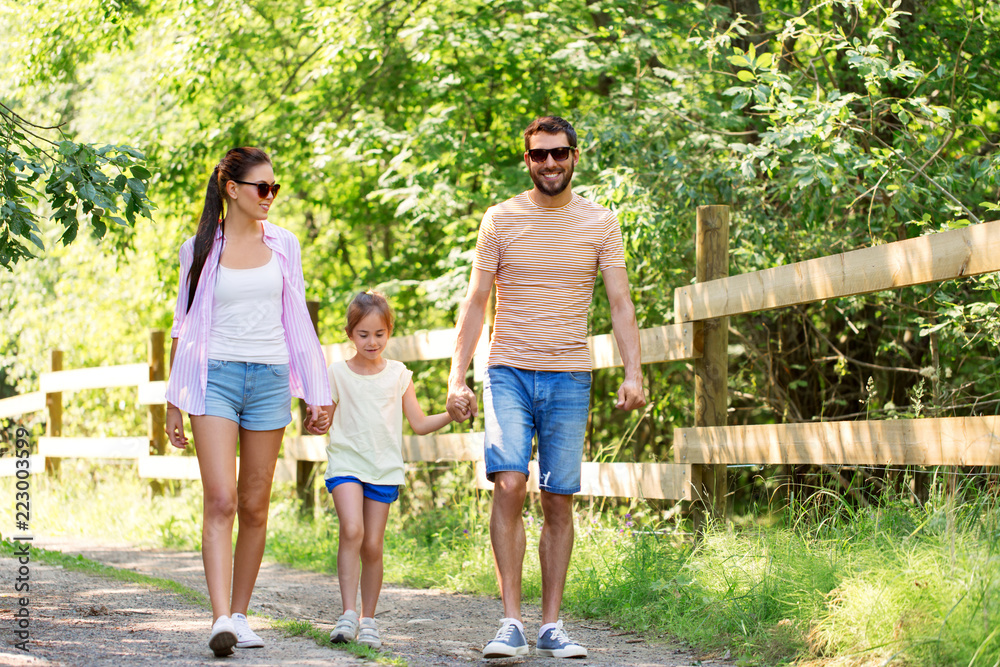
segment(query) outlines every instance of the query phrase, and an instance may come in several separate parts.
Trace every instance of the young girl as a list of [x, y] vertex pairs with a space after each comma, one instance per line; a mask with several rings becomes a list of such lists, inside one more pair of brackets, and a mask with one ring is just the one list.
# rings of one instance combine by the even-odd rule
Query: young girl
[[[202, 555], [214, 621], [208, 645], [216, 656], [230, 655], [235, 648], [261, 648], [264, 642], [249, 627], [246, 614], [264, 550], [272, 479], [285, 427], [291, 420], [291, 396], [304, 398], [310, 409], [304, 428], [319, 435], [327, 431], [330, 394], [323, 353], [307, 311], [298, 239], [291, 233], [266, 221], [278, 189], [268, 154], [258, 148], [231, 149], [211, 173], [197, 233], [180, 248], [180, 286], [172, 329], [171, 372], [167, 388], [166, 430], [172, 445], [184, 449], [188, 444], [182, 411], [189, 413], [204, 492]], [[239, 531], [234, 553], [232, 537], [235, 517], [239, 517]], [[237, 445], [240, 451], [239, 476], [236, 470]]]
[[[447, 412], [426, 416], [417, 400], [411, 372], [399, 361], [383, 359], [382, 355], [393, 329], [393, 314], [384, 296], [368, 291], [357, 295], [348, 307], [346, 334], [357, 350], [351, 359], [332, 363], [328, 369], [333, 401], [332, 423], [329, 440], [326, 485], [332, 495], [340, 524], [337, 569], [344, 610], [330, 636], [333, 643], [357, 642], [377, 649], [382, 646], [374, 617], [383, 578], [383, 540], [390, 504], [399, 497], [399, 485], [404, 484], [404, 465], [402, 457], [402, 415], [406, 417], [414, 432], [425, 435], [452, 422]], [[360, 618], [355, 604], [360, 581], [362, 603]]]

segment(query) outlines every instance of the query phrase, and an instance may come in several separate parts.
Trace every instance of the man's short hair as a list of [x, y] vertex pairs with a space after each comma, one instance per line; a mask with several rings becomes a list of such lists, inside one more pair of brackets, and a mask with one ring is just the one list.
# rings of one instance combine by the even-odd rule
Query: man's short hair
[[529, 142], [530, 137], [538, 133], [552, 134], [565, 133], [572, 149], [577, 147], [577, 135], [575, 130], [571, 124], [563, 118], [556, 116], [547, 116], [537, 118], [531, 122], [524, 132], [525, 151], [530, 149]]

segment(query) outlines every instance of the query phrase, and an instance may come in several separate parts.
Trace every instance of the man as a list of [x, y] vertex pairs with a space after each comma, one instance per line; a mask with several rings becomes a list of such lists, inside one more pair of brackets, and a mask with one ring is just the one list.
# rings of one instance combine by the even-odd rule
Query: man
[[618, 391], [617, 407], [628, 410], [645, 405], [637, 324], [629, 292], [620, 227], [614, 213], [572, 192], [571, 181], [579, 156], [576, 131], [560, 117], [539, 117], [525, 129], [525, 163], [535, 187], [487, 210], [480, 228], [468, 293], [461, 306], [457, 326], [458, 336], [449, 379], [448, 412], [458, 421], [475, 417], [478, 407], [476, 396], [465, 383], [465, 375], [478, 341], [492, 285], [497, 285], [496, 313], [484, 389], [486, 476], [495, 484], [490, 530], [504, 612], [499, 632], [483, 651], [485, 659], [528, 654], [521, 616], [521, 583], [525, 536], [522, 515], [534, 434], [538, 437], [539, 482], [544, 520], [539, 547], [542, 581], [542, 621], [535, 653], [552, 657], [586, 657], [586, 649], [569, 639], [558, 616], [574, 539], [573, 495], [580, 490], [580, 471], [589, 406], [592, 362], [586, 344], [588, 311], [598, 268], [602, 271], [611, 310], [613, 328], [624, 364], [625, 378]]

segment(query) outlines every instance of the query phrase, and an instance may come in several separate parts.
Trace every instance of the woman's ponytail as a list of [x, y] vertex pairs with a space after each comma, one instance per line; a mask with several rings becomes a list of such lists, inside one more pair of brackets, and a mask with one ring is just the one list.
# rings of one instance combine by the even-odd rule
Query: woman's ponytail
[[195, 237], [193, 259], [189, 275], [189, 288], [187, 304], [187, 311], [190, 311], [204, 265], [211, 251], [217, 228], [221, 223], [224, 210], [224, 203], [219, 182], [220, 165], [217, 165], [210, 177], [206, 191], [205, 202]]
[[256, 148], [244, 147], [230, 150], [214, 169], [207, 185], [205, 201], [195, 236], [193, 258], [189, 274], [189, 290], [187, 304], [187, 313], [191, 309], [203, 269], [214, 243], [218, 227], [223, 224], [225, 209], [225, 198], [223, 194], [226, 182], [242, 179], [249, 170], [260, 164], [270, 164], [270, 159], [265, 152]]

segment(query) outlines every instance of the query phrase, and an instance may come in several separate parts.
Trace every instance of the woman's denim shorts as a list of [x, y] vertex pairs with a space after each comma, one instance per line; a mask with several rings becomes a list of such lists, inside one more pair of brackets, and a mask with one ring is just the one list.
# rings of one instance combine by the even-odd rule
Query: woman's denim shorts
[[205, 402], [205, 415], [221, 417], [234, 421], [241, 427], [253, 431], [264, 431], [282, 429], [291, 422], [291, 398], [288, 364], [262, 364], [250, 362], [225, 361], [208, 359], [208, 378]]

